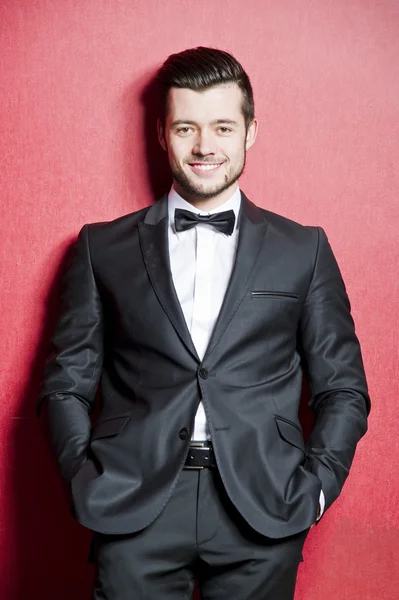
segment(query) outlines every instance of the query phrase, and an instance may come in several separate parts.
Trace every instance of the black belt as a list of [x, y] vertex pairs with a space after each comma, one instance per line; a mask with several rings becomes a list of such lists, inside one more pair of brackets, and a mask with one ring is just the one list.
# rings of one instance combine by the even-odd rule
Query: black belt
[[215, 455], [212, 446], [211, 442], [192, 442], [190, 445], [187, 457], [185, 462], [184, 469], [195, 469], [212, 468], [216, 468], [217, 466]]

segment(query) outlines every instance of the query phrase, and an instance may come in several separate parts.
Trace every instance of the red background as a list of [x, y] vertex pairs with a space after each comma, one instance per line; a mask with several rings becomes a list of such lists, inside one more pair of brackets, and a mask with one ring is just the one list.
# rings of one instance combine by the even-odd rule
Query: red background
[[227, 0], [223, 2], [176, 0], [4, 0], [0, 3], [1, 251], [0, 274], [1, 313], [0, 518], [0, 595], [1, 599], [82, 600], [90, 597], [92, 571], [86, 562], [89, 535], [70, 518], [68, 503], [34, 412], [45, 343], [56, 312], [58, 275], [67, 248], [85, 222], [111, 219], [149, 204], [165, 185], [163, 155], [155, 149], [155, 125], [145, 89], [153, 72], [170, 53], [198, 45], [211, 45], [231, 51], [245, 66], [253, 83], [261, 128], [256, 146], [250, 150], [242, 187], [255, 203], [306, 224], [319, 224], [326, 229], [346, 280], [364, 356], [373, 405], [369, 432], [361, 443], [344, 493], [308, 537], [295, 600], [393, 600], [399, 598], [398, 428], [399, 406], [399, 172], [399, 5], [397, 0]]

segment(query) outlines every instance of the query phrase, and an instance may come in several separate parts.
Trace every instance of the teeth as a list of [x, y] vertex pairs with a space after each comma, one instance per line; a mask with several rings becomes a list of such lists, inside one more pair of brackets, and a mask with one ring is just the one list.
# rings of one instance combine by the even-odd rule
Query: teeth
[[195, 164], [194, 167], [201, 170], [212, 170], [221, 165], [219, 164], [205, 164], [199, 165], [201, 164]]

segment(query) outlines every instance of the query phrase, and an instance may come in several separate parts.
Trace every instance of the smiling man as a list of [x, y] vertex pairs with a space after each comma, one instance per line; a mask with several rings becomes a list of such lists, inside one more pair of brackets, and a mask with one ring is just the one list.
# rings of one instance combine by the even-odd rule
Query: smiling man
[[[366, 431], [369, 400], [361, 357], [343, 281], [323, 229], [306, 227], [253, 205], [240, 190], [237, 182], [245, 166], [246, 153], [256, 140], [257, 128], [251, 84], [241, 65], [227, 52], [201, 47], [170, 56], [157, 73], [164, 105], [158, 121], [159, 142], [167, 153], [173, 177], [173, 188], [157, 204], [111, 222], [84, 226], [64, 280], [63, 311], [56, 329], [40, 401], [47, 409], [53, 444], [63, 476], [71, 482], [75, 516], [93, 532], [92, 555], [96, 565], [95, 600], [169, 600], [190, 597], [197, 578], [202, 600], [292, 600], [303, 545], [309, 529], [339, 495], [350, 468], [358, 441]], [[315, 414], [315, 425], [305, 445], [298, 417], [303, 372], [311, 387], [310, 405]], [[93, 428], [89, 416], [100, 384], [102, 401], [100, 415]]]
[[[167, 151], [174, 181], [174, 189], [185, 199], [199, 208], [209, 209], [219, 206], [231, 197], [235, 185], [244, 170], [246, 150], [255, 142], [257, 130], [257, 121], [253, 118], [245, 118], [243, 112], [243, 92], [237, 83], [226, 83], [203, 89], [197, 90], [186, 88], [171, 88], [167, 100], [167, 115], [163, 122], [158, 124], [160, 142], [163, 148]], [[248, 109], [253, 111], [253, 103]]]

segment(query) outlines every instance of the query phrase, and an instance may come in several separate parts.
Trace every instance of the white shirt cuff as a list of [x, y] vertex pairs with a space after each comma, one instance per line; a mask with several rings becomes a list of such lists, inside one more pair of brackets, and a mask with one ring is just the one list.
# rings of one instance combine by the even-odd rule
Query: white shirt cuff
[[325, 497], [323, 492], [321, 489], [319, 499], [319, 513], [317, 518], [317, 522], [320, 519], [324, 512], [325, 508]]

